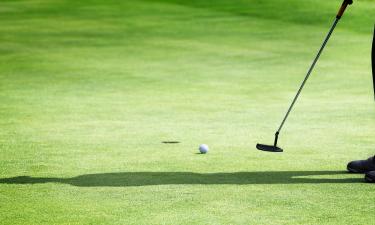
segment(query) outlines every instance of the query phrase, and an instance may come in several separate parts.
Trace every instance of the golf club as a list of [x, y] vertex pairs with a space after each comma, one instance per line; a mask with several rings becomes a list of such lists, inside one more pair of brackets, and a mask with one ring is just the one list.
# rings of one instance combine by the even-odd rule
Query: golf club
[[354, 2], [351, 0], [344, 0], [341, 6], [334, 22], [327, 35], [314, 60], [305, 77], [296, 94], [279, 127], [275, 134], [274, 144], [272, 145], [257, 144], [256, 147], [259, 150], [273, 152], [283, 152], [283, 149], [277, 147], [278, 137], [280, 132], [290, 113], [300, 94], [304, 86], [316, 64], [320, 56], [330, 37], [340, 19], [344, 13], [347, 6], [352, 4]]

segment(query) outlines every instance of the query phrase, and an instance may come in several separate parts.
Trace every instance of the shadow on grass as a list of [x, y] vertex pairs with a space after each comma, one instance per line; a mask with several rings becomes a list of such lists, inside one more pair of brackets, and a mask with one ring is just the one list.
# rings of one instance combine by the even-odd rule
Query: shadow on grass
[[[133, 172], [111, 173], [86, 174], [70, 178], [37, 177], [21, 176], [0, 179], [0, 184], [27, 184], [56, 183], [68, 184], [81, 187], [99, 187], [104, 186], [113, 187], [136, 186], [161, 185], [182, 184], [199, 184], [204, 185], [227, 184], [247, 185], [248, 184], [308, 184], [331, 183], [350, 183], [361, 182], [362, 178], [343, 178], [344, 171], [270, 171], [268, 172], [245, 172], [223, 173], [203, 173], [181, 172]], [[332, 175], [342, 175], [338, 177], [332, 177]]]

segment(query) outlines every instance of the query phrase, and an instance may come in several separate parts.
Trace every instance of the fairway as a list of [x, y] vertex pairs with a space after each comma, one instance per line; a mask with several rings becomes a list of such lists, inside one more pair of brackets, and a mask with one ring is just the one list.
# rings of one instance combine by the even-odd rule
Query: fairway
[[[375, 153], [375, 106], [372, 87], [370, 59], [375, 7], [374, 0], [354, 1], [340, 21], [280, 136], [279, 143], [284, 150], [283, 154], [256, 151], [256, 143], [273, 143], [274, 133], [335, 17], [342, 0], [206, 0], [80, 0], [1, 0], [0, 8], [0, 224], [18, 225], [25, 224], [130, 224], [134, 225], [185, 224], [276, 224], [373, 224], [375, 185], [363, 182], [363, 175], [345, 173], [347, 161], [369, 157]], [[199, 144], [206, 144], [211, 148], [207, 154], [199, 154]]]

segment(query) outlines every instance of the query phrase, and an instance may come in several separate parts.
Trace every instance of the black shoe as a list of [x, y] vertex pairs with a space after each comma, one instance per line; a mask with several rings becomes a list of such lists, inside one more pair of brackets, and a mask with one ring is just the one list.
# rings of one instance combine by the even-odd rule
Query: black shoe
[[366, 160], [359, 160], [348, 163], [347, 168], [348, 171], [354, 173], [364, 173], [372, 171], [375, 171], [375, 156], [371, 157]]
[[374, 183], [375, 181], [375, 171], [369, 171], [371, 172], [367, 172], [365, 176], [366, 183], [367, 182]]

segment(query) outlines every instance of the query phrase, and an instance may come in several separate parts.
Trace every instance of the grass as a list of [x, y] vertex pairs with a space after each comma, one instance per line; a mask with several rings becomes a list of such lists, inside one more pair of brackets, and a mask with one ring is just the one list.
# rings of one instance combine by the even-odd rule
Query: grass
[[[291, 0], [286, 5], [277, 0], [225, 0], [207, 1], [159, 0], [109, 1], [89, 0], [82, 1], [4, 0], [0, 3], [0, 139], [0, 224], [279, 224], [370, 224], [374, 210], [372, 185], [364, 183], [362, 176], [344, 173], [346, 164], [350, 160], [364, 158], [374, 153], [375, 121], [370, 62], [374, 4], [369, 0], [357, 1], [350, 7], [337, 28], [280, 137], [280, 144], [286, 151], [280, 155], [255, 151], [255, 143], [272, 143], [275, 130], [333, 20], [341, 1]], [[208, 155], [196, 154], [200, 143], [207, 143], [211, 148]], [[179, 144], [163, 144], [162, 141], [179, 141]]]

